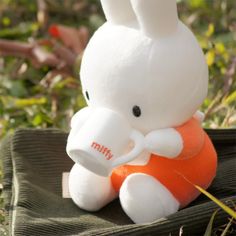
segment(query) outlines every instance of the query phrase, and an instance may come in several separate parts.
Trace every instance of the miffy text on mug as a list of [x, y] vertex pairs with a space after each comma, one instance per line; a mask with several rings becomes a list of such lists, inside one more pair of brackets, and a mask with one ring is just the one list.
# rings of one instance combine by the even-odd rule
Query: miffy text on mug
[[112, 159], [113, 155], [110, 149], [109, 149], [103, 145], [100, 144], [96, 142], [92, 142], [91, 147], [104, 155], [108, 161], [109, 160]]

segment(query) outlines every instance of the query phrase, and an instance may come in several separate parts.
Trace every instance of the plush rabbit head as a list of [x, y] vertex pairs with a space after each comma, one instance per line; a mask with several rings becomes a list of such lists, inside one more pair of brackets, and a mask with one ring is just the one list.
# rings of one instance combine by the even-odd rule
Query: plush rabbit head
[[208, 69], [201, 49], [192, 33], [178, 18], [176, 0], [101, 0], [107, 21], [103, 26], [99, 28], [90, 41], [84, 53], [81, 70], [81, 77], [83, 92], [90, 107], [107, 107], [125, 116], [133, 127], [145, 133], [157, 129], [177, 126], [182, 124], [192, 117], [206, 96], [208, 85]]

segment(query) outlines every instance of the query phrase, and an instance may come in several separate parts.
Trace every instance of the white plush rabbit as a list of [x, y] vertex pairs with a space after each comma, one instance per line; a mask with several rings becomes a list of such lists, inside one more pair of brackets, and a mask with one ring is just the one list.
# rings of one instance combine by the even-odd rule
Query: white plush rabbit
[[[84, 168], [80, 163], [76, 163], [71, 171], [69, 179], [69, 188], [72, 199], [80, 208], [90, 211], [96, 211], [118, 197], [125, 212], [135, 223], [151, 222], [174, 213], [195, 199], [200, 194], [190, 182], [197, 184], [204, 188], [208, 187], [215, 175], [216, 167], [216, 154], [212, 144], [200, 125], [201, 114], [196, 111], [202, 103], [207, 94], [208, 84], [208, 69], [201, 49], [193, 34], [178, 18], [176, 0], [101, 0], [102, 5], [107, 19], [106, 23], [98, 29], [91, 39], [84, 53], [81, 69], [81, 79], [83, 92], [89, 106], [76, 113], [72, 120], [67, 150], [69, 154], [71, 144], [88, 118], [92, 116], [95, 108], [102, 107], [115, 111], [126, 119], [133, 128], [141, 132], [145, 137], [145, 150], [133, 161], [114, 169], [110, 177], [102, 177]], [[76, 162], [76, 155], [71, 158]]]

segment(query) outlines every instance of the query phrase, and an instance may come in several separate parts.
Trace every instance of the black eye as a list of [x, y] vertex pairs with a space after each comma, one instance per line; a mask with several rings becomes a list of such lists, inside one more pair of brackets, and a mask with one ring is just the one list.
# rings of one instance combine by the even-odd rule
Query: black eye
[[132, 112], [133, 110], [133, 115], [136, 117], [140, 117], [141, 115], [141, 110], [139, 106], [134, 106]]
[[85, 93], [87, 100], [90, 100], [89, 94], [87, 90]]

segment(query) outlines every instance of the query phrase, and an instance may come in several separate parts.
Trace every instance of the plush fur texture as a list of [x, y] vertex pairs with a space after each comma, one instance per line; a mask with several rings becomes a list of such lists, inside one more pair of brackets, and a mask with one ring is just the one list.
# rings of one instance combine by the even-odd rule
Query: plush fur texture
[[87, 100], [88, 107], [77, 113], [72, 120], [72, 128], [68, 140], [68, 148], [72, 141], [79, 134], [80, 129], [96, 108], [103, 107], [113, 110], [123, 116], [133, 128], [139, 131], [144, 135], [145, 149], [136, 159], [129, 163], [114, 169], [111, 176], [101, 177], [85, 169], [78, 163], [71, 169], [69, 188], [73, 201], [81, 208], [92, 211], [100, 209], [114, 199], [119, 196], [123, 209], [132, 220], [137, 223], [151, 222], [175, 212], [180, 208], [188, 204], [200, 194], [190, 182], [197, 184], [204, 188], [208, 187], [215, 176], [217, 161], [215, 150], [210, 140], [203, 130], [200, 124], [204, 116], [197, 110], [207, 95], [208, 83], [208, 70], [203, 53], [197, 41], [192, 33], [178, 18], [176, 0], [101, 0], [107, 21], [92, 37], [84, 53], [81, 68], [81, 80], [84, 94]]
[[119, 196], [121, 204], [124, 210], [127, 214], [134, 222], [139, 223], [146, 223], [154, 221], [157, 219], [164, 217], [176, 212], [179, 208], [179, 203], [166, 187], [162, 184], [155, 178], [148, 175], [139, 173], [135, 173], [128, 176], [125, 180], [121, 187]]

